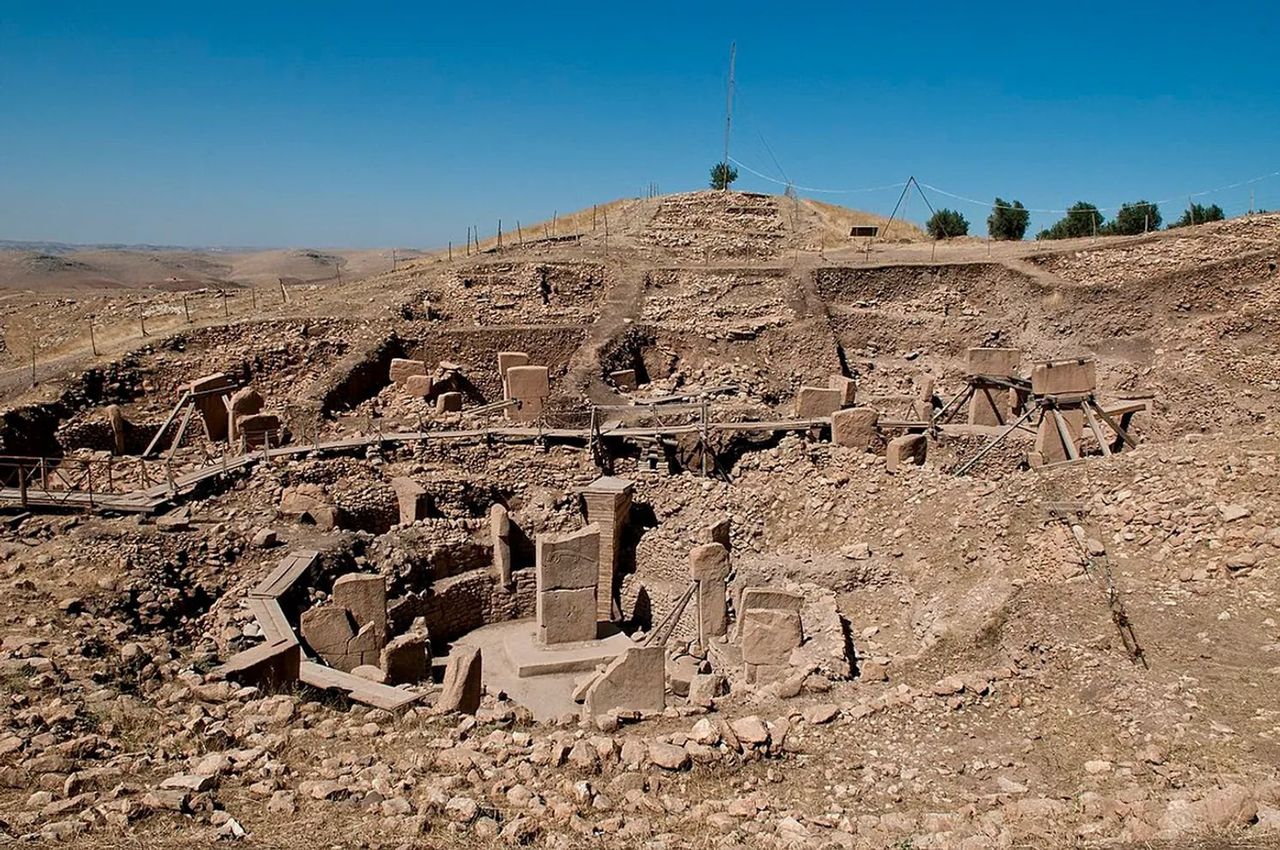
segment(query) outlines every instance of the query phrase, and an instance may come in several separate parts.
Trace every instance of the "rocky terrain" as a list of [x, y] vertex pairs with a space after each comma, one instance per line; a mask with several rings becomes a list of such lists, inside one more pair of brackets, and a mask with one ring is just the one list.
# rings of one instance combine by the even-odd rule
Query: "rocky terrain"
[[[990, 259], [976, 246], [832, 245], [833, 209], [767, 196], [697, 193], [610, 205], [608, 228], [588, 210], [479, 254], [432, 255], [340, 286], [313, 284], [206, 300], [190, 321], [175, 295], [99, 292], [34, 299], [5, 323], [48, 342], [34, 388], [18, 362], [8, 377], [0, 441], [4, 456], [113, 464], [103, 494], [134, 487], [132, 476], [182, 476], [239, 454], [193, 425], [162, 457], [139, 459], [189, 381], [217, 371], [259, 390], [296, 454], [260, 458], [171, 496], [151, 512], [23, 508], [10, 499], [0, 531], [0, 843], [76, 846], [449, 847], [836, 847], [891, 848], [1280, 846], [1280, 370], [1280, 216], [1256, 216], [1141, 238], [1021, 245]], [[532, 578], [532, 538], [582, 525], [578, 491], [601, 473], [596, 442], [515, 437], [455, 440], [448, 433], [504, 427], [498, 352], [520, 350], [548, 369], [551, 390], [533, 430], [584, 428], [595, 418], [646, 426], [698, 423], [697, 403], [718, 423], [793, 418], [801, 390], [842, 374], [884, 419], [908, 418], [927, 379], [945, 401], [964, 389], [965, 349], [983, 345], [1022, 350], [1024, 363], [1073, 356], [1095, 360], [1101, 397], [1147, 405], [1134, 421], [1137, 448], [1033, 470], [1025, 463], [1029, 440], [1011, 441], [964, 476], [955, 472], [986, 440], [962, 429], [931, 435], [924, 465], [887, 470], [888, 430], [864, 446], [838, 445], [824, 427], [718, 434], [710, 447], [693, 435], [608, 442], [608, 471], [634, 482], [632, 559], [618, 590], [627, 630], [652, 632], [689, 586], [688, 554], [716, 523], [729, 520], [731, 608], [743, 586], [785, 587], [804, 596], [805, 656], [774, 682], [746, 682], [734, 633], [703, 648], [688, 616], [667, 642], [665, 710], [550, 716], [491, 686], [474, 711], [453, 711], [443, 671], [401, 689], [415, 701], [391, 711], [304, 684], [254, 687], [221, 674], [219, 665], [264, 639], [249, 596], [290, 551], [316, 550], [319, 567], [298, 586], [305, 606], [323, 606], [338, 572], [378, 574], [403, 610], [431, 614], [496, 560], [488, 511], [499, 503], [528, 540], [510, 543], [517, 574]], [[461, 412], [443, 410], [389, 377], [392, 358], [424, 362], [433, 381], [462, 397]], [[408, 477], [430, 497], [427, 516], [403, 523], [396, 488]], [[432, 652], [452, 656], [467, 638], [434, 629]], [[90, 312], [115, 332], [90, 342], [77, 330]], [[698, 400], [664, 415], [649, 405], [671, 395]], [[126, 423], [124, 452], [114, 447], [109, 408]], [[145, 339], [136, 328], [138, 310], [155, 316]], [[301, 449], [346, 439], [346, 449]], [[408, 431], [426, 439], [370, 439]]]

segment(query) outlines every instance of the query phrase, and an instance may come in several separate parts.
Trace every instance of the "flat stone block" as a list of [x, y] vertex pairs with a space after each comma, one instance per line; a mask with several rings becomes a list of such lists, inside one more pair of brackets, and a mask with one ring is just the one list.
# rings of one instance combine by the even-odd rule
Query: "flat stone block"
[[600, 531], [599, 526], [591, 524], [575, 532], [557, 535], [542, 534], [536, 538], [536, 580], [538, 593], [557, 590], [576, 590], [589, 588], [594, 595], [599, 579]]
[[832, 441], [837, 445], [854, 448], [867, 449], [877, 441], [878, 435], [877, 427], [879, 412], [873, 408], [861, 407], [838, 410], [832, 414]]
[[[1047, 410], [1046, 414], [1038, 425], [1033, 452], [1038, 454], [1040, 464], [1051, 464], [1069, 460], [1069, 456], [1054, 418]], [[1081, 409], [1068, 409], [1059, 411], [1066, 425], [1073, 446], [1079, 454], [1084, 424], [1084, 415]]]
[[889, 442], [886, 457], [886, 470], [890, 473], [894, 473], [904, 464], [922, 465], [927, 457], [927, 437], [922, 434], [908, 434], [895, 438]]
[[427, 375], [410, 375], [403, 381], [401, 385], [406, 395], [413, 397], [426, 399], [432, 395], [434, 387], [434, 382], [432, 377]]
[[1092, 360], [1065, 360], [1039, 363], [1032, 368], [1032, 394], [1037, 395], [1071, 395], [1092, 393], [1097, 388], [1096, 363]]
[[773, 609], [747, 609], [742, 616], [741, 647], [744, 662], [750, 664], [783, 665], [788, 663], [792, 651], [801, 645], [803, 638], [801, 619], [798, 612]]
[[542, 645], [537, 641], [538, 627], [530, 621], [527, 627], [514, 632], [503, 641], [503, 647], [519, 678], [596, 670], [635, 644], [615, 627], [605, 626], [607, 636], [583, 642], [553, 646]]
[[1005, 378], [1017, 376], [1023, 353], [1017, 349], [972, 347], [966, 350], [966, 374], [970, 376], [985, 376]]
[[797, 393], [795, 413], [797, 418], [811, 418], [829, 416], [842, 407], [844, 396], [844, 390], [819, 387], [802, 386]]
[[841, 375], [834, 375], [829, 377], [828, 386], [831, 389], [838, 390], [841, 394], [841, 407], [848, 407], [856, 404], [856, 392], [857, 384], [855, 379]]
[[730, 570], [729, 554], [725, 547], [718, 543], [707, 543], [696, 547], [690, 552], [689, 561], [691, 578], [698, 581], [715, 581], [724, 582], [728, 577]]
[[804, 598], [801, 594], [789, 591], [758, 586], [745, 588], [742, 594], [741, 609], [744, 611], [754, 609], [769, 609], [794, 611], [798, 614], [802, 609]]
[[499, 373], [501, 378], [505, 381], [509, 369], [516, 367], [528, 366], [530, 358], [528, 354], [524, 352], [512, 351], [500, 351], [497, 356]]
[[476, 647], [463, 645], [454, 647], [449, 656], [446, 665], [442, 691], [436, 703], [437, 709], [447, 712], [456, 711], [473, 714], [479, 709], [482, 695], [482, 651]]
[[390, 361], [389, 370], [389, 379], [397, 385], [402, 385], [410, 375], [427, 375], [426, 364], [420, 360], [414, 360], [402, 358], [394, 358]]
[[448, 412], [460, 412], [463, 408], [463, 395], [459, 392], [443, 392], [437, 398], [437, 412], [443, 413]]
[[612, 661], [606, 669], [587, 690], [584, 703], [591, 716], [600, 716], [613, 711], [661, 711], [665, 706], [665, 648], [661, 646], [642, 647], [633, 645]]
[[431, 671], [431, 660], [428, 636], [422, 632], [402, 634], [389, 642], [380, 651], [379, 666], [385, 676], [385, 682], [392, 684], [415, 683], [429, 678]]
[[537, 593], [537, 618], [540, 642], [546, 645], [568, 643], [594, 640], [597, 635], [596, 590], [594, 586], [577, 590], [555, 590]]
[[379, 650], [385, 639], [387, 629], [386, 622], [386, 582], [380, 574], [349, 573], [338, 578], [333, 585], [332, 600], [334, 605], [348, 610], [357, 625], [362, 628], [371, 624], [379, 635]]
[[549, 369], [545, 366], [512, 366], [506, 373], [506, 384], [508, 397], [518, 399], [545, 398], [550, 395], [549, 380]]

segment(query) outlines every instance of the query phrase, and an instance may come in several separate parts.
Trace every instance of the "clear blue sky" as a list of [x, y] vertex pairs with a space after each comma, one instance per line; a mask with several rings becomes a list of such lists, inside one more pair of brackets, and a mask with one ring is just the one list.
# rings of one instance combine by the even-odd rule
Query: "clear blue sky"
[[[1060, 208], [1082, 198], [1104, 207], [1139, 198], [1164, 199], [1280, 170], [1280, 2], [1046, 3], [652, 3], [168, 3], [4, 1], [0, 20], [0, 238], [208, 245], [434, 246], [463, 241], [468, 223], [492, 233], [498, 219], [527, 222], [617, 197], [638, 195], [650, 181], [666, 192], [700, 188], [721, 153], [729, 42], [739, 45], [733, 155], [754, 168], [814, 188], [853, 188], [900, 182], [907, 176], [965, 196], [1018, 198], [1029, 207]], [[897, 191], [813, 196], [888, 213]], [[1204, 198], [1236, 213], [1248, 208], [1250, 186]], [[1260, 206], [1280, 207], [1280, 178], [1253, 185]], [[984, 233], [987, 210], [935, 197], [961, 210]], [[736, 188], [775, 191], [781, 188], [744, 172]], [[907, 213], [919, 221], [924, 208], [917, 197]], [[1056, 217], [1037, 214], [1033, 228]]]

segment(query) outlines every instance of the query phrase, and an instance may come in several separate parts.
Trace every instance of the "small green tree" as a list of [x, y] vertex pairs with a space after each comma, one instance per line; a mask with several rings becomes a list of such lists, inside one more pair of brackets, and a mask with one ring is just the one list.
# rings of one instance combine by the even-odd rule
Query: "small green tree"
[[1019, 201], [1015, 200], [1009, 203], [996, 196], [992, 212], [987, 221], [989, 234], [993, 239], [1002, 240], [1022, 240], [1029, 226], [1029, 213]]
[[732, 166], [730, 166], [723, 162], [718, 162], [710, 169], [710, 185], [712, 189], [719, 190], [727, 189], [738, 177], [738, 171]]
[[945, 239], [960, 236], [967, 235], [969, 223], [960, 212], [945, 208], [939, 208], [926, 223], [926, 230], [933, 239]]
[[1162, 219], [1157, 204], [1140, 200], [1129, 204], [1123, 204], [1119, 210], [1114, 220], [1107, 225], [1106, 233], [1110, 235], [1136, 235], [1159, 229]]
[[1188, 209], [1184, 211], [1181, 217], [1169, 225], [1169, 229], [1215, 221], [1225, 220], [1225, 214], [1221, 207], [1215, 204], [1206, 207], [1194, 202]]
[[1094, 204], [1081, 201], [1069, 208], [1065, 216], [1048, 229], [1041, 230], [1036, 239], [1061, 239], [1091, 236], [1097, 231], [1103, 230], [1103, 217]]

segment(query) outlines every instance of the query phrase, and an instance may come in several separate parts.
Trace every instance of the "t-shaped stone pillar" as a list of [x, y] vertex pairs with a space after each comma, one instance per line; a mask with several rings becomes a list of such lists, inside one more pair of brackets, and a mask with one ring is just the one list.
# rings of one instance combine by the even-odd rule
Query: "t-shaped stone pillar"
[[614, 584], [619, 558], [619, 550], [629, 514], [634, 484], [630, 480], [609, 476], [602, 476], [594, 481], [582, 491], [587, 511], [587, 522], [598, 526], [600, 533], [599, 577], [597, 597], [597, 621], [604, 622], [615, 618]]
[[694, 547], [689, 558], [691, 578], [697, 583], [696, 599], [698, 607], [699, 641], [704, 647], [712, 637], [718, 637], [727, 633], [727, 617], [726, 590], [730, 567], [728, 550], [719, 543], [709, 543]]

